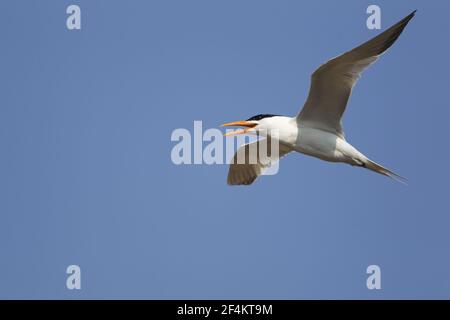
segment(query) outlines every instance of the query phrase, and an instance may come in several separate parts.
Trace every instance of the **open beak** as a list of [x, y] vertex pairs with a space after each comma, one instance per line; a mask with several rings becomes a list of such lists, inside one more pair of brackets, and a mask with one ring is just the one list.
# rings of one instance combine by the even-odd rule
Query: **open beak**
[[221, 127], [234, 126], [242, 126], [247, 128], [241, 129], [240, 129], [230, 132], [225, 133], [224, 136], [228, 136], [240, 134], [244, 134], [252, 130], [257, 124], [251, 121], [234, 121], [236, 122], [231, 122], [221, 125]]

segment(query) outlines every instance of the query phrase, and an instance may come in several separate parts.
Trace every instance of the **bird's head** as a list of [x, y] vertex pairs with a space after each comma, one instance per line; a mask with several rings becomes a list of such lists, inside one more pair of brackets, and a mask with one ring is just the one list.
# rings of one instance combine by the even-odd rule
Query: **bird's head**
[[270, 118], [277, 116], [272, 114], [260, 114], [250, 118], [246, 120], [236, 121], [223, 124], [222, 127], [235, 126], [239, 126], [246, 127], [234, 131], [225, 133], [224, 136], [228, 136], [240, 134], [251, 133], [259, 133], [257, 131], [268, 130], [272, 128]]

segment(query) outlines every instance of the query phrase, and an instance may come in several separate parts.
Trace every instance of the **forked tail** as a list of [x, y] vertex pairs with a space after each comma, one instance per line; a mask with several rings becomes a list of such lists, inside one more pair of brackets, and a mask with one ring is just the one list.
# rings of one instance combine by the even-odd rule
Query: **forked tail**
[[404, 184], [407, 184], [407, 179], [380, 165], [369, 159], [367, 159], [364, 164], [364, 167], [378, 173], [389, 177]]

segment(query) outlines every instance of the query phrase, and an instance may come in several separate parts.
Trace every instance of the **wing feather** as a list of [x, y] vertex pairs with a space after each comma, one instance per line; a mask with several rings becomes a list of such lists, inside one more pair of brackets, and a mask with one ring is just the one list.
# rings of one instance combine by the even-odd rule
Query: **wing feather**
[[408, 23], [414, 16], [416, 11], [413, 12], [385, 31], [367, 42], [335, 58], [320, 66], [311, 76], [311, 84], [309, 94], [306, 103], [297, 117], [298, 124], [303, 124], [334, 133], [342, 137], [344, 137], [341, 121], [342, 116], [344, 112], [353, 87], [364, 70], [370, 65], [395, 42]]
[[[230, 165], [228, 174], [227, 183], [230, 185], [247, 185], [251, 184], [269, 167], [284, 156], [293, 150], [293, 149], [279, 142], [279, 148], [278, 155], [272, 155], [271, 150], [271, 143], [270, 138], [267, 139], [259, 140], [248, 144], [242, 145], [235, 154]], [[261, 152], [263, 156], [267, 153], [267, 158], [263, 159], [258, 151], [261, 146], [261, 141], [265, 141], [267, 148], [267, 152], [263, 152]]]

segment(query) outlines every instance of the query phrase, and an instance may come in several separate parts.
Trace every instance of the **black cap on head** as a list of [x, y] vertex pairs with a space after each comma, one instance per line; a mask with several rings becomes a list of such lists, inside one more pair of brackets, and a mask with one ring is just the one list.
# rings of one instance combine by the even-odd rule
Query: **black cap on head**
[[254, 116], [246, 120], [247, 121], [258, 121], [264, 118], [277, 116], [279, 115], [271, 114], [260, 114], [255, 116]]

